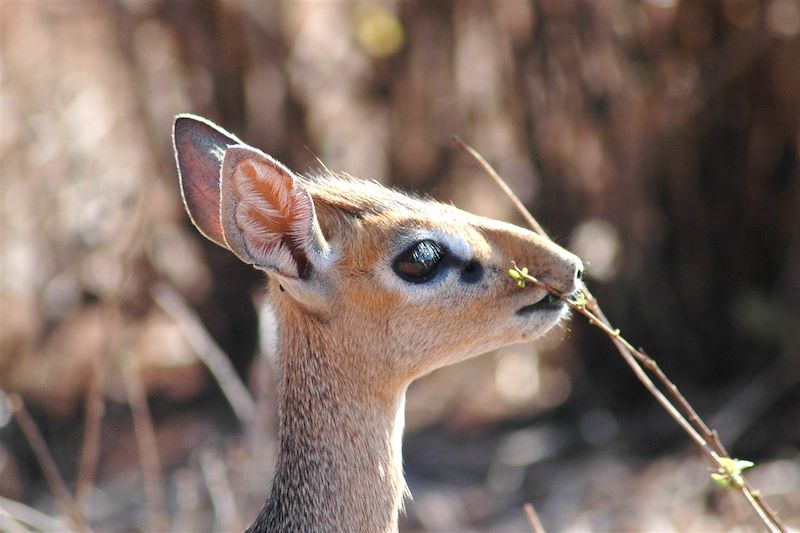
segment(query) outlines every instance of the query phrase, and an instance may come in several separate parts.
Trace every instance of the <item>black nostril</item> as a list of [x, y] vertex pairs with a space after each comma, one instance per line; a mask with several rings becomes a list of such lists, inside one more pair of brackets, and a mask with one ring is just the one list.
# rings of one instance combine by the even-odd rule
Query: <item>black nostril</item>
[[584, 269], [580, 268], [576, 270], [576, 275], [575, 275], [577, 280], [582, 280], [583, 276], [583, 270]]

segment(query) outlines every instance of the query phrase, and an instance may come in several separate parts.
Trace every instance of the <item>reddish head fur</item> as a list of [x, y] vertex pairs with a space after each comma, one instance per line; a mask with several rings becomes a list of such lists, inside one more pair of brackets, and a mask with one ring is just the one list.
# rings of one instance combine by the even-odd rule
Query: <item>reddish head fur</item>
[[[270, 157], [202, 119], [182, 115], [175, 120], [175, 148], [187, 210], [203, 234], [269, 275], [269, 293], [278, 319], [280, 443], [272, 492], [251, 530], [395, 531], [405, 489], [400, 452], [405, 391], [411, 380], [438, 368], [502, 346], [538, 337], [565, 316], [564, 305], [550, 301], [541, 289], [520, 290], [506, 272], [512, 260], [529, 268], [534, 275], [567, 294], [577, 289], [582, 265], [578, 258], [541, 236], [509, 224], [469, 214], [454, 207], [401, 194], [375, 183], [326, 174], [315, 178], [300, 178]], [[216, 164], [218, 175], [207, 170]]]

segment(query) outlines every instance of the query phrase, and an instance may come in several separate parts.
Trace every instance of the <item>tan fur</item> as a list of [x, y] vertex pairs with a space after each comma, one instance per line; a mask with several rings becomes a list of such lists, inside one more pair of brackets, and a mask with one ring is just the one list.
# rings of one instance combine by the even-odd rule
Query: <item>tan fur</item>
[[[543, 299], [547, 295], [539, 288], [520, 289], [506, 272], [513, 260], [566, 294], [577, 289], [580, 260], [548, 240], [516, 226], [472, 215], [449, 205], [407, 196], [374, 183], [329, 175], [307, 179], [295, 177], [294, 187], [310, 194], [314, 205], [308, 239], [296, 239], [291, 255], [308, 257], [310, 268], [303, 279], [286, 275], [268, 265], [255, 265], [270, 273], [269, 290], [278, 320], [279, 338], [279, 373], [280, 445], [272, 493], [250, 531], [394, 531], [405, 492], [400, 446], [405, 391], [412, 380], [435, 369], [499, 347], [538, 337], [564, 316], [562, 308], [520, 314], [520, 310]], [[394, 260], [418, 235], [439, 239], [444, 246], [452, 246], [453, 258], [469, 249], [469, 256], [454, 261], [436, 283], [417, 285], [401, 279], [390, 268]], [[482, 275], [474, 279], [465, 277], [466, 261], [478, 262]], [[192, 167], [183, 163], [177, 153], [183, 182]], [[223, 130], [216, 130], [214, 142], [227, 141]], [[199, 226], [213, 229], [214, 225], [200, 221]]]

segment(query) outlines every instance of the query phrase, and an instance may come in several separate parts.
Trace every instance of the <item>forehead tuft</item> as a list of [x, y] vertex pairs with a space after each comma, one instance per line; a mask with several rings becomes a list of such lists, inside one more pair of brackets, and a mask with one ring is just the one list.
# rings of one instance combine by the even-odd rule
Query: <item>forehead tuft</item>
[[398, 212], [406, 211], [415, 212], [435, 206], [442, 205], [433, 200], [412, 195], [386, 187], [377, 182], [358, 179], [342, 174], [325, 173], [306, 177], [308, 189], [316, 203], [322, 204], [342, 211], [346, 214], [358, 218], [364, 218], [370, 215], [378, 215], [393, 211]]
[[388, 255], [395, 255], [418, 240], [431, 239], [441, 242], [457, 259], [470, 260], [473, 246], [468, 242], [475, 232], [470, 230], [464, 213], [454, 207], [431, 199], [404, 193], [384, 186], [376, 182], [356, 179], [346, 175], [334, 175], [329, 173], [305, 178], [307, 187], [313, 198], [322, 229], [326, 236], [348, 250], [342, 258], [352, 270], [369, 270], [380, 260]]

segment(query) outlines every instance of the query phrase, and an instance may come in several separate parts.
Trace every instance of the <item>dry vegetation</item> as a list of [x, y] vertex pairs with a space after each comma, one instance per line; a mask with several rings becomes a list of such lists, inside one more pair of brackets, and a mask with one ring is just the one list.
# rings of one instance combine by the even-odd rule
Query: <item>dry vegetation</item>
[[[0, 529], [15, 529], [9, 515], [47, 531], [67, 527], [79, 508], [95, 530], [232, 530], [252, 516], [268, 488], [274, 432], [269, 359], [270, 341], [258, 337], [259, 276], [195, 234], [180, 204], [169, 137], [173, 114], [189, 111], [207, 116], [299, 170], [315, 168], [318, 157], [330, 168], [432, 194], [479, 214], [519, 221], [512, 206], [449, 139], [457, 132], [489, 158], [556, 240], [588, 259], [591, 288], [626, 335], [661, 357], [659, 363], [719, 432], [733, 455], [757, 461], [750, 476], [789, 526], [800, 527], [800, 188], [800, 6], [796, 0], [656, 0], [445, 2], [43, 1], [0, 1], [0, 172], [2, 176], [0, 292]], [[411, 531], [526, 529], [521, 503], [532, 500], [547, 530], [724, 530], [757, 527], [746, 507], [711, 484], [704, 462], [613, 355], [605, 339], [577, 321], [533, 346], [517, 347], [435, 373], [412, 388], [404, 457], [414, 498], [403, 526]], [[54, 500], [53, 481], [25, 438], [26, 424], [9, 416], [24, 401], [67, 487], [67, 512]], [[240, 396], [232, 404], [203, 362], [215, 351], [217, 342], [255, 398], [254, 417]], [[236, 388], [228, 370], [216, 370], [226, 387]]]

